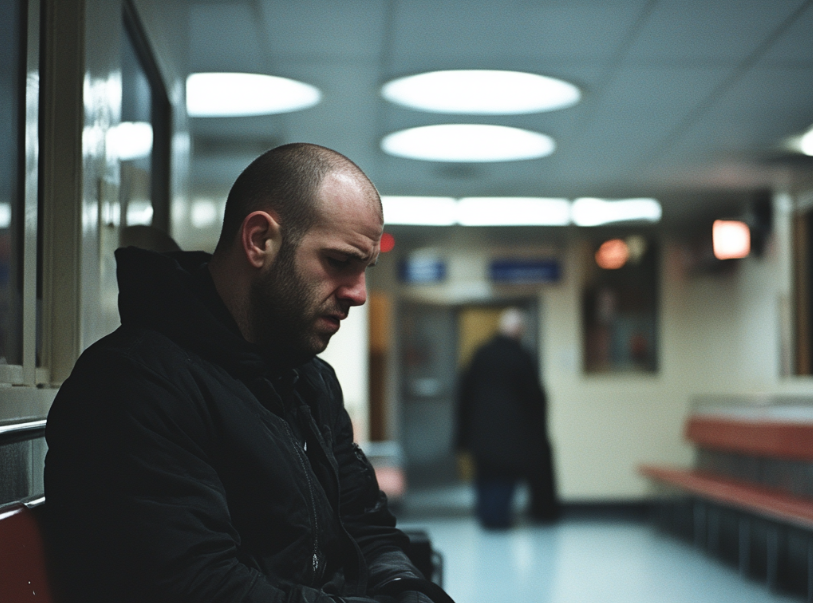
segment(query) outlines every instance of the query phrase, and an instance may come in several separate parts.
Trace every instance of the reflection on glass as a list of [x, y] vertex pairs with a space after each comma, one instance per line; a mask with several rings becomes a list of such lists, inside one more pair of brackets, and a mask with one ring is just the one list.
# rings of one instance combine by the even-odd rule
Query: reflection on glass
[[153, 207], [151, 197], [153, 131], [151, 123], [152, 91], [145, 70], [138, 57], [128, 31], [122, 47], [122, 108], [121, 123], [109, 134], [108, 143], [113, 145], [116, 153], [121, 160], [121, 186], [122, 226], [141, 225], [152, 225]]
[[24, 98], [22, 22], [22, 6], [20, 0], [0, 0], [0, 94], [0, 364], [21, 364], [22, 343], [21, 291], [22, 287], [19, 216], [22, 199], [22, 134], [24, 122], [23, 103]]

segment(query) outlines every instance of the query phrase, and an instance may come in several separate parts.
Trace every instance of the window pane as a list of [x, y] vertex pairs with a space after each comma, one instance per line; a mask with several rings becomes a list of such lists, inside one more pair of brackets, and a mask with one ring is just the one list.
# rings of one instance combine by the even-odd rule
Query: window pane
[[22, 353], [22, 327], [21, 306], [22, 284], [20, 244], [20, 225], [22, 197], [22, 137], [24, 118], [23, 36], [23, 13], [21, 0], [0, 0], [0, 60], [0, 364], [20, 364]]

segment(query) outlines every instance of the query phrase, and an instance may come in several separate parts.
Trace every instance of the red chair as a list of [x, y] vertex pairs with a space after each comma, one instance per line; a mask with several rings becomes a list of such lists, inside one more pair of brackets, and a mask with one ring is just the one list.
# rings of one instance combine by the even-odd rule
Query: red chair
[[41, 517], [44, 505], [27, 505], [20, 503], [10, 505], [0, 508], [0, 600], [4, 603], [56, 603], [49, 583], [41, 523]]

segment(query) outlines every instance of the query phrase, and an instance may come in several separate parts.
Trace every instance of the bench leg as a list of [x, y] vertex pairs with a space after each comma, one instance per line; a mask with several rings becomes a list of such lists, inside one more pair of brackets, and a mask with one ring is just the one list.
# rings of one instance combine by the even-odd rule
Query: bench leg
[[751, 523], [748, 517], [741, 517], [739, 521], [738, 556], [739, 573], [743, 577], [747, 578], [750, 573], [751, 558]]
[[767, 582], [768, 588], [772, 591], [776, 591], [778, 584], [779, 531], [776, 526], [769, 526], [767, 534]]
[[808, 533], [807, 540], [807, 603], [813, 603], [813, 536]]
[[707, 512], [707, 547], [709, 552], [713, 555], [717, 555], [719, 551], [721, 513], [720, 509], [710, 505]]
[[694, 511], [693, 515], [694, 523], [694, 545], [700, 548], [705, 548], [705, 539], [704, 537], [706, 529], [706, 508], [703, 502], [696, 500], [693, 506]]

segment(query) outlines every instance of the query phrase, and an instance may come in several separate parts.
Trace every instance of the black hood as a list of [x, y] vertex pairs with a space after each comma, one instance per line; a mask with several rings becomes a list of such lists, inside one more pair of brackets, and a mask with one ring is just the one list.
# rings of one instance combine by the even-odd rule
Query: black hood
[[256, 375], [266, 371], [269, 365], [260, 348], [244, 339], [231, 315], [217, 293], [207, 268], [211, 255], [204, 252], [176, 252], [160, 254], [133, 247], [116, 250], [119, 291], [118, 302], [122, 325], [142, 327], [156, 330], [179, 344], [220, 365], [236, 376]]

